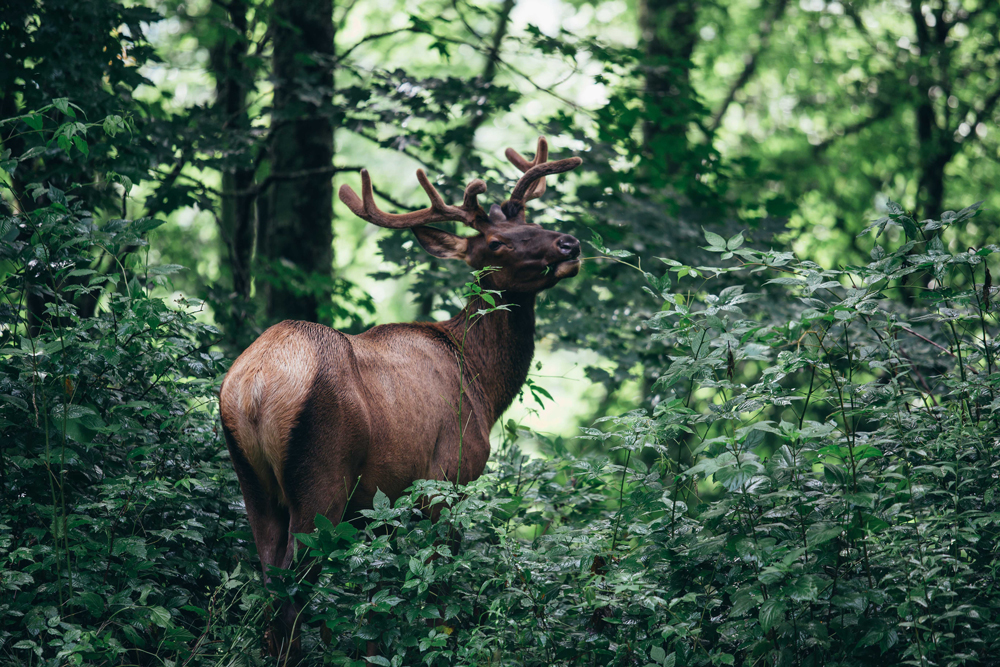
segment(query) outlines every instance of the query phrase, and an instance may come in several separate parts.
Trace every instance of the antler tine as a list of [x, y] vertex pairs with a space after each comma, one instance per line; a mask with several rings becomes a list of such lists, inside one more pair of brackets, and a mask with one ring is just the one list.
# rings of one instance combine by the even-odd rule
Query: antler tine
[[522, 204], [529, 199], [528, 193], [532, 191], [532, 186], [537, 180], [549, 175], [566, 172], [573, 169], [582, 164], [582, 159], [578, 157], [574, 157], [552, 162], [547, 162], [531, 167], [521, 178], [517, 183], [509, 198], [508, 203]]
[[403, 214], [391, 214], [380, 210], [375, 203], [370, 176], [366, 169], [361, 169], [362, 194], [360, 198], [349, 185], [342, 185], [339, 192], [340, 199], [355, 215], [377, 226], [395, 229], [405, 229], [434, 222], [455, 221], [474, 227], [478, 217], [482, 210], [476, 198], [486, 190], [485, 182], [477, 179], [467, 184], [462, 207], [446, 205], [421, 168], [417, 170], [418, 181], [430, 199], [431, 207]]
[[[507, 148], [505, 154], [509, 161], [523, 172], [527, 172], [531, 168], [540, 164], [547, 162], [548, 156], [548, 145], [545, 137], [539, 137], [538, 139], [535, 157], [531, 162], [527, 160], [512, 148]], [[546, 182], [543, 177], [535, 185], [525, 198], [526, 201], [538, 198], [544, 194], [546, 187]]]
[[485, 182], [479, 179], [475, 179], [467, 184], [464, 194], [462, 209], [474, 213], [480, 209], [477, 197], [486, 192], [487, 186]]

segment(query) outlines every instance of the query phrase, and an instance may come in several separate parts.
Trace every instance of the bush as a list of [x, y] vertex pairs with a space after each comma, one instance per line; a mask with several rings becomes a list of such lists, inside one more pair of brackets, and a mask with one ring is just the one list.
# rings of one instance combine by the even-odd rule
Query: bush
[[[144, 235], [160, 223], [153, 220], [109, 220], [100, 225], [73, 194], [34, 183], [18, 204], [18, 214], [0, 217], [0, 401], [0, 663], [23, 665], [177, 664], [206, 651], [205, 639], [222, 642], [220, 625], [261, 610], [246, 573], [258, 568], [247, 548], [248, 534], [234, 474], [217, 430], [216, 387], [224, 368], [222, 355], [211, 350], [219, 332], [198, 321], [199, 303], [154, 296], [177, 266], [146, 266]], [[243, 641], [236, 622], [230, 641]], [[246, 624], [257, 635], [258, 620]]]
[[[742, 235], [727, 240], [707, 232], [708, 248], [736, 265], [726, 268], [691, 267], [666, 259], [670, 274], [692, 286], [672, 291], [670, 278], [646, 273], [650, 292], [664, 307], [648, 322], [652, 337], [670, 348], [671, 366], [659, 370], [656, 409], [605, 419], [584, 434], [601, 447], [577, 452], [511, 425], [491, 472], [460, 493], [448, 484], [422, 482], [392, 507], [384, 496], [377, 502], [364, 531], [323, 522], [305, 542], [325, 573], [313, 588], [312, 620], [332, 630], [338, 641], [313, 651], [336, 664], [650, 665], [756, 665], [989, 664], [998, 651], [996, 571], [997, 406], [993, 290], [986, 261], [996, 247], [949, 254], [941, 238], [948, 228], [974, 217], [975, 206], [919, 225], [898, 209], [873, 225], [881, 238], [902, 228], [903, 242], [874, 246], [868, 266], [827, 270], [786, 253], [745, 249]], [[444, 508], [437, 524], [422, 518], [428, 498]], [[527, 458], [517, 446], [528, 437], [544, 456]], [[379, 655], [362, 660], [369, 642], [377, 643]], [[886, 295], [907, 290], [910, 303]]]
[[[748, 249], [741, 237], [705, 236], [725, 267], [693, 267], [668, 259], [665, 275], [644, 271], [650, 297], [663, 307], [647, 322], [652, 344], [666, 346], [672, 364], [655, 370], [654, 409], [603, 418], [578, 441], [545, 438], [507, 422], [488, 474], [467, 487], [421, 481], [393, 505], [380, 494], [363, 527], [319, 521], [296, 570], [277, 577], [268, 593], [262, 587], [234, 476], [218, 432], [214, 395], [225, 363], [214, 347], [221, 334], [198, 319], [200, 303], [163, 297], [172, 267], [147, 266], [145, 233], [158, 224], [151, 220], [96, 220], [71, 193], [33, 183], [13, 215], [0, 217], [0, 346], [0, 664], [168, 665], [256, 664], [271, 596], [306, 595], [307, 662], [358, 665], [749, 665], [990, 664], [998, 650], [997, 540], [998, 390], [995, 289], [986, 263], [997, 247], [950, 253], [943, 239], [977, 213], [976, 206], [919, 224], [897, 208], [872, 226], [878, 237], [867, 266], [826, 269], [785, 252]], [[307, 558], [321, 567], [315, 585], [302, 580]], [[629, 261], [594, 239], [598, 249], [617, 261]], [[430, 504], [441, 519], [425, 519]]]

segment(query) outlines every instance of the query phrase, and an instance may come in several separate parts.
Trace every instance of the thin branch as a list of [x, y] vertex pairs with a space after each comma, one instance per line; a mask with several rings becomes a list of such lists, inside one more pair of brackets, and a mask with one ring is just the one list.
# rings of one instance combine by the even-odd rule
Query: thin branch
[[363, 44], [368, 42], [406, 32], [416, 32], [419, 34], [429, 34], [422, 31], [417, 30], [412, 26], [369, 35], [368, 35], [346, 49], [336, 57], [337, 63], [345, 58], [352, 52]]
[[463, 25], [472, 35], [481, 40], [484, 39], [482, 35], [472, 27], [459, 7], [458, 0], [452, 0], [452, 6]]
[[203, 351], [222, 342], [225, 338], [220, 338], [216, 340], [202, 345], [176, 358], [159, 374], [152, 384], [139, 396], [138, 400], [143, 400], [153, 388], [155, 388], [162, 378], [170, 371], [171, 371], [178, 362], [192, 355]]
[[761, 25], [758, 48], [749, 57], [745, 62], [745, 66], [741, 74], [734, 82], [721, 106], [713, 116], [709, 129], [713, 134], [718, 128], [727, 110], [740, 90], [749, 82], [755, 71], [759, 58], [768, 46], [770, 37], [774, 24], [782, 18], [788, 5], [788, 0], [779, 0], [774, 7], [770, 17]]
[[[164, 178], [160, 183], [159, 189], [172, 187], [180, 176], [183, 168], [187, 163], [187, 156], [182, 154], [173, 168]], [[154, 217], [158, 211], [156, 206], [147, 209], [146, 217]]]
[[338, 32], [344, 28], [347, 19], [353, 9], [357, 4], [359, 0], [350, 0], [346, 5], [344, 9], [343, 13], [337, 22], [337, 28]]
[[377, 195], [397, 208], [404, 211], [409, 211], [413, 208], [400, 202], [382, 190], [378, 189], [373, 186], [373, 192]]
[[814, 155], [818, 154], [824, 151], [837, 141], [850, 135], [858, 133], [880, 121], [891, 117], [894, 108], [888, 104], [882, 104], [874, 115], [864, 119], [850, 126], [844, 128], [843, 133], [831, 137], [814, 146], [813, 151]]
[[540, 92], [547, 94], [578, 112], [583, 113], [591, 117], [596, 117], [595, 113], [562, 96], [550, 89], [542, 86], [535, 82], [532, 78], [503, 59], [498, 57], [497, 62], [502, 65], [510, 71], [525, 80]]
[[[480, 83], [488, 85], [495, 79], [500, 50], [508, 29], [510, 15], [514, 5], [514, 0], [505, 0], [500, 11], [483, 72], [480, 78]], [[468, 124], [469, 140], [463, 147], [458, 159], [455, 177], [460, 178], [472, 152], [476, 132], [487, 119], [486, 113], [480, 111], [479, 115], [474, 115]], [[457, 12], [461, 13], [458, 9], [457, 0], [453, 0], [453, 4]], [[467, 28], [475, 34], [471, 27], [466, 24]], [[462, 18], [464, 24], [466, 19]]]
[[982, 109], [976, 111], [974, 121], [972, 126], [973, 130], [981, 121], [982, 123], [985, 116], [988, 120], [988, 117], [1000, 101], [1000, 86], [997, 87], [989, 97], [986, 98]]
[[[960, 357], [956, 357], [955, 353], [948, 349], [918, 333], [906, 327], [900, 327], [900, 329], [928, 343], [949, 355], [960, 359]], [[974, 368], [968, 365], [963, 365], [971, 372], [978, 375], [978, 371]]]
[[178, 178], [188, 181], [198, 186], [203, 192], [220, 197], [227, 197], [257, 196], [273, 182], [278, 181], [294, 180], [319, 175], [333, 175], [344, 172], [354, 172], [359, 171], [363, 168], [359, 166], [332, 166], [271, 174], [260, 182], [248, 188], [237, 190], [230, 190], [222, 191], [207, 185], [197, 179], [183, 173], [179, 174]]
[[[404, 148], [402, 149], [394, 149], [416, 161], [423, 167], [430, 171], [438, 171], [438, 166], [427, 163], [428, 162]], [[364, 132], [362, 128], [356, 127], [343, 127], [346, 129], [355, 133], [355, 134], [368, 140], [383, 148], [391, 148], [383, 142], [372, 136]]]
[[843, 3], [844, 11], [851, 19], [857, 29], [862, 35], [874, 53], [882, 53], [877, 42], [872, 36], [866, 25], [865, 26], [862, 18], [851, 2]]

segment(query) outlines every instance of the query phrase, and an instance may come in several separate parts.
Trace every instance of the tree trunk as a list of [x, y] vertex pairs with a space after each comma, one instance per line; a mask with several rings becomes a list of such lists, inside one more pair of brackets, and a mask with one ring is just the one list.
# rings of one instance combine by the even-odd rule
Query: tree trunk
[[945, 168], [954, 156], [955, 146], [949, 121], [946, 116], [943, 129], [938, 125], [932, 100], [927, 96], [932, 84], [942, 85], [946, 96], [950, 94], [949, 81], [949, 54], [946, 42], [948, 31], [943, 21], [931, 30], [924, 17], [920, 2], [911, 0], [910, 11], [920, 51], [929, 64], [938, 61], [932, 67], [923, 69], [917, 88], [920, 96], [915, 109], [920, 173], [918, 184], [917, 204], [921, 218], [939, 219], [944, 207], [945, 189]]
[[[920, 175], [918, 187], [918, 203], [921, 218], [939, 220], [944, 209], [945, 191], [945, 169], [953, 156], [951, 149], [946, 143], [954, 143], [951, 137], [943, 136], [947, 133], [939, 131], [933, 120], [934, 112], [929, 102], [920, 105], [917, 110], [920, 165]], [[929, 117], [929, 123], [924, 120]]]
[[648, 119], [643, 126], [645, 147], [649, 156], [657, 161], [667, 173], [676, 172], [687, 154], [687, 133], [691, 99], [690, 82], [691, 58], [697, 37], [695, 30], [697, 6], [692, 0], [639, 0], [639, 25], [647, 56], [646, 89]]
[[[232, 152], [238, 162], [223, 167], [221, 213], [219, 220], [223, 240], [227, 248], [234, 295], [231, 314], [233, 331], [231, 337], [237, 339], [248, 314], [252, 281], [252, 264], [255, 226], [254, 193], [252, 189], [254, 178], [253, 155], [236, 147]], [[216, 108], [223, 133], [233, 135], [233, 141], [241, 140], [249, 134], [251, 122], [247, 108], [247, 96], [253, 85], [253, 74], [247, 65], [248, 43], [248, 8], [246, 0], [231, 0], [227, 7], [231, 31], [226, 31], [211, 53], [211, 63], [216, 79]]]
[[273, 69], [274, 97], [269, 148], [270, 186], [258, 202], [258, 252], [262, 265], [267, 318], [271, 321], [290, 319], [320, 321], [322, 305], [330, 299], [332, 277], [333, 137], [332, 104], [334, 41], [333, 0], [276, 0], [273, 9]]

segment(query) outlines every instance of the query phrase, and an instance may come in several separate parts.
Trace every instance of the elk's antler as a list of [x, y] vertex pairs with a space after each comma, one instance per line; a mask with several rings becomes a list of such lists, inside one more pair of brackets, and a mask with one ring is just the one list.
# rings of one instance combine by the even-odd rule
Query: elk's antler
[[548, 152], [548, 145], [544, 137], [539, 137], [535, 158], [530, 162], [510, 147], [505, 153], [509, 161], [524, 173], [515, 186], [509, 198], [502, 206], [502, 210], [508, 219], [514, 219], [519, 215], [526, 201], [540, 197], [546, 189], [545, 176], [560, 173], [573, 169], [582, 164], [582, 159], [575, 157], [552, 162], [547, 162]]
[[339, 198], [355, 215], [377, 226], [395, 229], [404, 229], [435, 222], [454, 221], [476, 228], [477, 220], [485, 217], [476, 197], [486, 191], [486, 184], [478, 179], [469, 182], [464, 193], [463, 204], [459, 207], [446, 205], [440, 195], [430, 182], [422, 169], [417, 170], [417, 178], [431, 201], [431, 207], [403, 214], [392, 214], [381, 211], [375, 204], [370, 176], [366, 169], [361, 169], [362, 195], [360, 199], [349, 185], [342, 185], [339, 191]]
[[578, 157], [574, 157], [552, 162], [548, 162], [531, 167], [520, 179], [512, 192], [508, 201], [522, 204], [533, 197], [527, 195], [536, 181], [550, 175], [561, 173], [571, 170], [582, 164], [582, 159]]
[[[531, 168], [540, 164], [547, 162], [548, 156], [548, 147], [547, 140], [543, 137], [538, 138], [535, 158], [530, 162], [512, 148], [507, 148], [505, 154], [508, 160], [522, 172], [526, 172]], [[538, 198], [545, 192], [546, 186], [546, 180], [543, 178], [538, 181], [525, 198], [526, 201]]]

